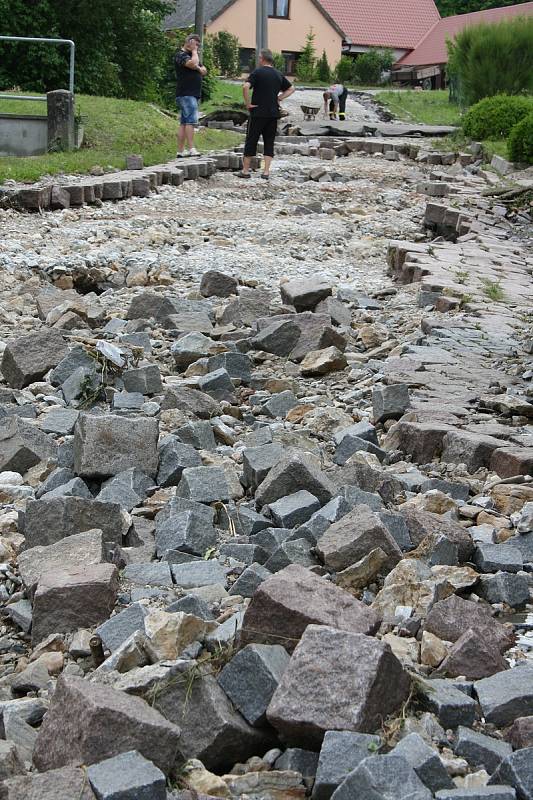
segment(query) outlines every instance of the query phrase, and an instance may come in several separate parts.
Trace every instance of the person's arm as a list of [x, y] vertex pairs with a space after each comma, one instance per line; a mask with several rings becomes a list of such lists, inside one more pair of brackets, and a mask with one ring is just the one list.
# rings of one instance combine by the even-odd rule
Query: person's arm
[[280, 103], [285, 99], [294, 93], [295, 90], [291, 83], [283, 75], [281, 83], [281, 91], [278, 95], [278, 103]]
[[295, 88], [292, 85], [280, 94], [278, 96], [278, 102], [282, 102], [282, 101], [290, 96], [295, 92]]
[[252, 76], [250, 76], [249, 80], [243, 84], [243, 95], [245, 107], [249, 110], [257, 107], [251, 104], [250, 91], [253, 86], [252, 80]]
[[196, 71], [200, 71], [199, 53], [197, 47], [192, 50], [191, 57], [186, 61], [185, 60], [184, 66], [192, 70]]

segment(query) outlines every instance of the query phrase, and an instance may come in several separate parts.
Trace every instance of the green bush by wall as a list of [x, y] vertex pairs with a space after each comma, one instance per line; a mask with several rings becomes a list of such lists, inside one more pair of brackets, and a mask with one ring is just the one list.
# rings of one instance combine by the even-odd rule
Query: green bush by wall
[[533, 110], [533, 98], [517, 96], [502, 95], [483, 99], [472, 107], [463, 118], [463, 129], [465, 134], [471, 138], [477, 140], [489, 139], [494, 140], [507, 138], [512, 129], [516, 125]]
[[512, 161], [529, 164], [533, 164], [533, 110], [517, 124], [512, 129], [509, 137], [508, 146], [509, 155]]

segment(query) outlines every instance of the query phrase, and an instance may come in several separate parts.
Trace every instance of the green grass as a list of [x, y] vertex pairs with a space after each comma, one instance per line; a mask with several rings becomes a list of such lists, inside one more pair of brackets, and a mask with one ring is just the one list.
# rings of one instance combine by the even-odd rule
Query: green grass
[[[467, 151], [472, 141], [464, 135], [461, 128], [454, 133], [448, 136], [432, 140], [431, 144], [435, 149], [453, 152], [460, 152]], [[508, 159], [507, 140], [484, 140], [482, 143], [484, 150], [484, 159], [485, 163], [490, 163], [494, 154], [498, 155], [504, 158]]]
[[229, 109], [238, 108], [244, 111], [244, 104], [242, 90], [242, 83], [235, 84], [220, 80], [216, 84], [214, 93], [210, 100], [201, 104], [201, 111], [205, 113], [209, 113], [215, 110], [222, 109]]
[[507, 144], [507, 140], [485, 140], [482, 142], [486, 156], [485, 160], [490, 163], [493, 155], [498, 155], [506, 159], [510, 158], [509, 157]]
[[381, 103], [395, 116], [402, 120], [434, 125], [458, 125], [460, 121], [460, 111], [457, 105], [449, 103], [448, 92], [444, 90], [430, 91], [420, 91], [406, 90], [404, 91], [384, 91], [377, 94], [376, 99]]
[[[47, 174], [85, 174], [94, 166], [125, 168], [125, 157], [130, 154], [141, 154], [147, 166], [167, 161], [175, 156], [178, 121], [177, 115], [162, 111], [155, 106], [147, 103], [109, 98], [80, 95], [76, 97], [76, 114], [81, 114], [85, 128], [85, 143], [81, 150], [65, 153], [50, 153], [45, 155], [25, 158], [0, 157], [0, 184], [9, 179], [32, 182]], [[196, 147], [203, 152], [233, 146], [241, 141], [241, 137], [230, 132], [215, 130], [206, 130], [198, 134], [195, 141]], [[0, 113], [44, 114], [46, 107], [44, 103], [25, 101], [7, 101], [0, 98]]]
[[495, 301], [502, 302], [505, 300], [505, 294], [503, 290], [499, 281], [492, 281], [488, 279], [483, 279], [482, 282], [483, 286], [482, 290], [486, 296], [490, 299]]
[[[461, 114], [458, 107], [448, 101], [448, 90], [416, 92], [408, 90], [395, 92], [379, 92], [375, 98], [380, 102], [396, 117], [403, 120], [435, 125], [461, 125]], [[434, 140], [432, 144], [439, 150], [447, 150], [455, 152], [467, 149], [471, 140], [464, 136], [461, 128], [452, 135]], [[489, 164], [494, 154], [508, 158], [507, 142], [503, 140], [494, 141], [488, 140], [482, 142], [485, 154], [485, 161]]]

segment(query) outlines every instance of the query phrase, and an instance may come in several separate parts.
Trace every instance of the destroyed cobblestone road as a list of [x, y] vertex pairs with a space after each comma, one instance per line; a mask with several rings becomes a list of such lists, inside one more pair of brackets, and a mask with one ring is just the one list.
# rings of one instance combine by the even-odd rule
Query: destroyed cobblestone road
[[442, 158], [420, 140], [317, 142], [322, 157], [280, 154], [272, 181], [242, 181], [228, 171], [120, 202], [34, 215], [0, 209], [0, 334], [3, 382], [0, 387], [0, 537], [3, 619], [0, 635], [0, 797], [155, 798], [223, 797], [274, 800], [303, 797], [444, 798], [533, 798], [533, 654], [531, 593], [533, 569], [532, 321], [531, 174], [524, 170], [506, 187], [469, 154]]

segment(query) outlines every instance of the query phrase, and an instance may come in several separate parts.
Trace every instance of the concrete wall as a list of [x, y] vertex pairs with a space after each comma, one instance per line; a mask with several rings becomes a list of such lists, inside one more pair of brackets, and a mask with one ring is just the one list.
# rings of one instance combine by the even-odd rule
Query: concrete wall
[[48, 145], [48, 125], [47, 116], [4, 114], [0, 114], [0, 156], [32, 156], [46, 153]]
[[[325, 49], [330, 66], [335, 66], [341, 58], [342, 48], [342, 37], [331, 25], [311, 0], [292, 0], [290, 7], [290, 19], [269, 19], [268, 32], [268, 47], [277, 52], [301, 52], [305, 44], [306, 37], [311, 27], [315, 35], [315, 49], [319, 57]], [[210, 34], [225, 30], [237, 36], [243, 48], [256, 49], [256, 27], [255, 4], [247, 0], [237, 0], [207, 28]]]

